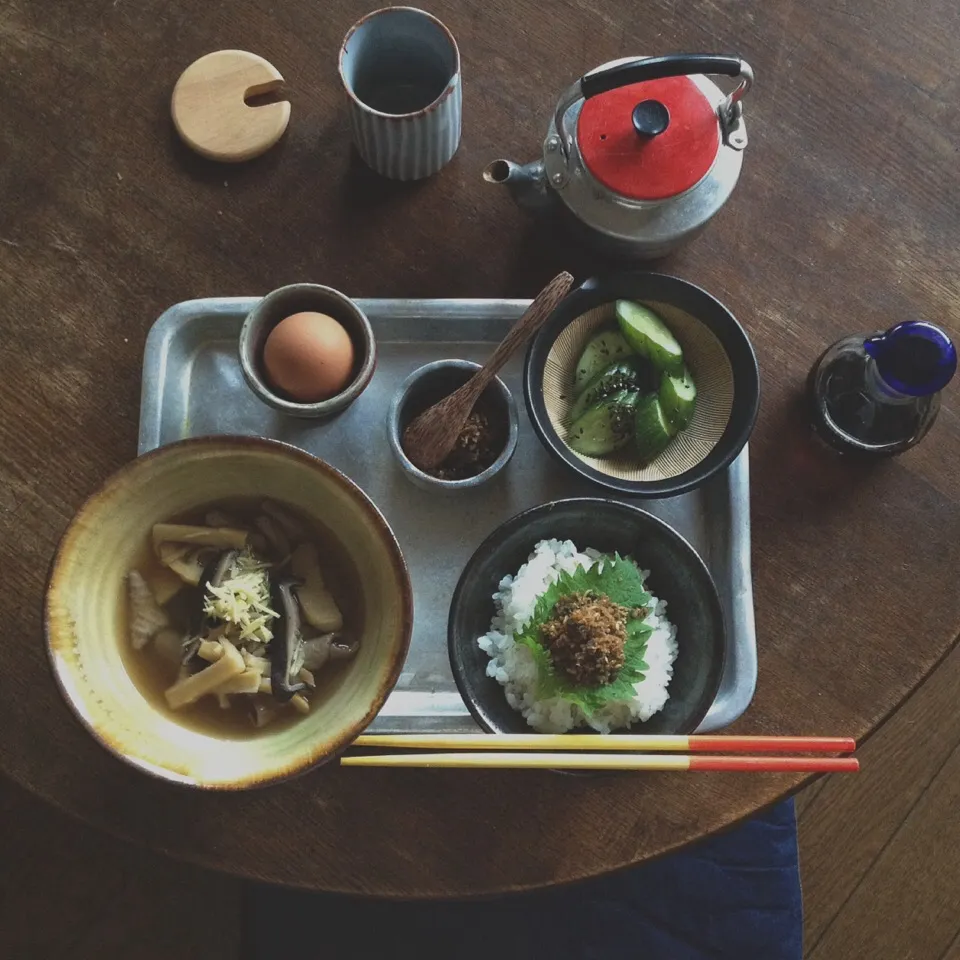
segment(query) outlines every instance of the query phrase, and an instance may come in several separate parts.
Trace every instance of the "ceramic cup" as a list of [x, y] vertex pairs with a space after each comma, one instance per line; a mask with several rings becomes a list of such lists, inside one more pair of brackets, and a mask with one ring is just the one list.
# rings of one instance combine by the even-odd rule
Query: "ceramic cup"
[[411, 7], [391, 7], [371, 12], [351, 27], [340, 48], [339, 71], [348, 98], [354, 142], [363, 160], [380, 175], [397, 180], [419, 180], [439, 171], [454, 155], [460, 143], [462, 94], [459, 51], [453, 36], [442, 22], [428, 13]]

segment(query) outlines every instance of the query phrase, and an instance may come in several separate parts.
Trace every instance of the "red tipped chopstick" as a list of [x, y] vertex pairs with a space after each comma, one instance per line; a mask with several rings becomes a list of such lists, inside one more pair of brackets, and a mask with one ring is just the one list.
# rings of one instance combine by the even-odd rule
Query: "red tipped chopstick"
[[845, 737], [797, 736], [662, 735], [496, 734], [434, 734], [380, 735], [361, 735], [353, 744], [360, 747], [447, 750], [459, 750], [606, 751], [626, 752], [630, 751], [692, 753], [714, 752], [725, 753], [849, 753], [855, 750], [855, 739]]
[[466, 752], [450, 753], [420, 753], [343, 756], [340, 765], [355, 767], [513, 769], [560, 769], [606, 771], [618, 770], [691, 772], [696, 771], [780, 772], [855, 772], [859, 770], [858, 759], [846, 757], [803, 757], [687, 755], [662, 753], [652, 754], [527, 753], [523, 752], [502, 753]]
[[688, 757], [690, 770], [719, 771], [806, 772], [859, 772], [859, 762], [855, 757], [790, 757], [750, 756], [708, 756], [692, 756]]

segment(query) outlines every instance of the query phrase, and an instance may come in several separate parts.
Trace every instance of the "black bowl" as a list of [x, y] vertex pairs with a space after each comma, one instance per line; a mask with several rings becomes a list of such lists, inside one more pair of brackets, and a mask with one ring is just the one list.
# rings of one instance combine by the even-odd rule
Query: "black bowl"
[[[577, 473], [607, 489], [623, 494], [646, 498], [669, 498], [692, 490], [729, 465], [743, 449], [756, 422], [760, 395], [759, 372], [756, 357], [748, 335], [725, 305], [697, 286], [676, 277], [632, 270], [587, 280], [560, 303], [553, 315], [534, 336], [527, 351], [524, 372], [524, 389], [526, 404], [534, 429], [549, 452]], [[548, 357], [556, 341], [570, 324], [597, 308], [609, 305], [620, 298], [655, 304], [660, 303], [685, 316], [686, 336], [720, 344], [713, 350], [721, 361], [726, 356], [725, 375], [733, 395], [725, 427], [699, 462], [663, 479], [631, 479], [611, 474], [581, 459], [566, 445], [551, 421], [544, 395], [544, 380]]]
[[572, 540], [581, 551], [588, 547], [631, 556], [642, 569], [650, 569], [650, 591], [668, 603], [667, 616], [677, 627], [678, 653], [665, 707], [644, 723], [633, 724], [629, 733], [691, 734], [704, 719], [717, 694], [723, 668], [726, 644], [722, 609], [714, 581], [703, 561], [689, 543], [666, 523], [639, 508], [612, 500], [584, 498], [558, 501], [537, 506], [506, 521], [480, 545], [463, 570], [452, 599], [448, 628], [448, 649], [455, 682], [474, 719], [490, 733], [532, 732], [521, 714], [508, 705], [502, 685], [485, 674], [489, 658], [477, 645], [477, 639], [487, 632], [496, 607], [492, 598], [503, 576], [515, 574], [540, 539]]

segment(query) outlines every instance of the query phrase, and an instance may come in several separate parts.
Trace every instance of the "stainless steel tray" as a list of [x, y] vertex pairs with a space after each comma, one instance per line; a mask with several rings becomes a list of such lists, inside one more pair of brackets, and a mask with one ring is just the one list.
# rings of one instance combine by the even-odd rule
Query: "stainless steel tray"
[[[414, 590], [415, 620], [411, 649], [399, 683], [370, 729], [381, 732], [477, 730], [455, 686], [447, 657], [446, 626], [450, 598], [462, 568], [478, 544], [503, 521], [522, 510], [547, 500], [603, 494], [598, 488], [571, 474], [548, 455], [522, 413], [517, 453], [500, 478], [484, 487], [446, 499], [412, 486], [389, 453], [385, 420], [389, 401], [402, 379], [420, 364], [448, 357], [483, 360], [530, 301], [508, 300], [358, 300], [373, 325], [378, 344], [378, 366], [370, 386], [346, 412], [327, 424], [289, 419], [261, 403], [247, 387], [238, 365], [236, 343], [243, 319], [256, 298], [221, 298], [188, 301], [171, 307], [154, 323], [145, 345], [139, 439], [139, 453], [191, 436], [218, 434], [260, 435], [290, 442], [328, 461], [360, 485], [380, 507], [395, 531], [409, 565]], [[698, 491], [665, 501], [636, 501], [677, 528], [698, 550], [717, 580], [727, 621], [729, 647], [720, 692], [700, 730], [715, 730], [732, 722], [747, 708], [755, 689], [757, 666], [751, 574], [748, 452], [746, 448], [728, 470]], [[520, 358], [515, 358], [502, 376], [519, 404], [523, 405]]]

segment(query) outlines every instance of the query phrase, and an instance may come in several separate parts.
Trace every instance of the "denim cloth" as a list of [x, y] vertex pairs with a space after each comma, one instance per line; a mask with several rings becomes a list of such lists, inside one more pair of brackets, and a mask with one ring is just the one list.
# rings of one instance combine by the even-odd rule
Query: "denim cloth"
[[670, 856], [608, 876], [565, 887], [481, 901], [399, 902], [307, 893], [251, 884], [246, 891], [245, 957], [249, 960], [365, 960], [369, 958], [433, 960], [627, 960], [800, 960], [802, 953], [802, 912], [794, 805], [791, 799], [733, 829]]

